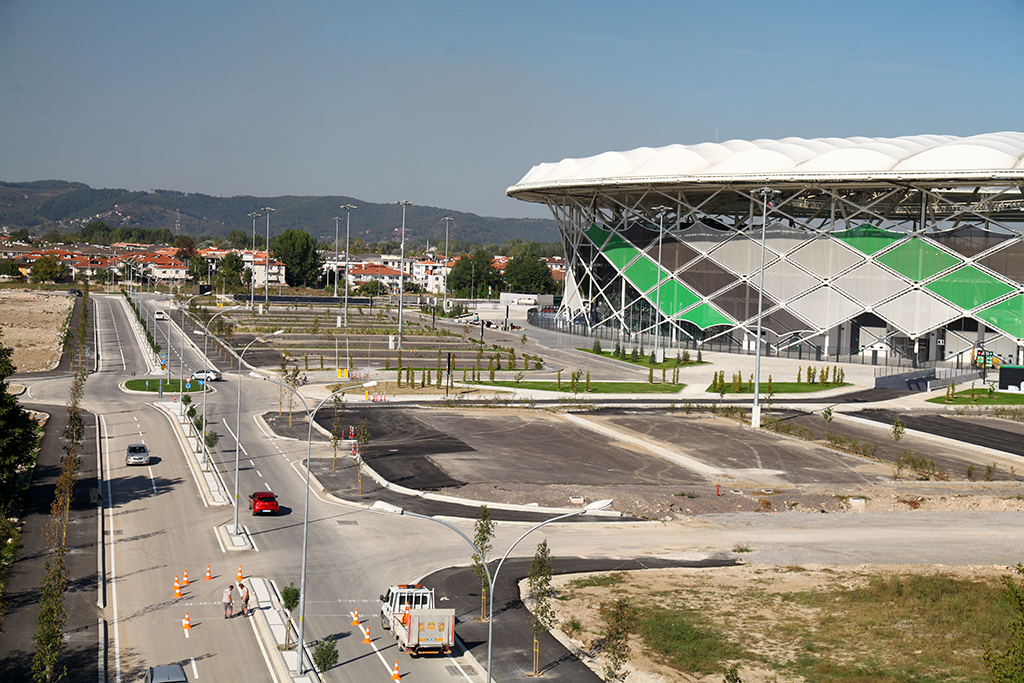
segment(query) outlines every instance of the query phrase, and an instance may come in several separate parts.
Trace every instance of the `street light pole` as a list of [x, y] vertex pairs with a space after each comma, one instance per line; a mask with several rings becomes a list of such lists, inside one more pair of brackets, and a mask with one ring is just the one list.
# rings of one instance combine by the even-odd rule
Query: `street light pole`
[[[184, 333], [184, 324], [186, 307], [190, 302], [203, 295], [196, 295], [186, 300], [182, 307], [181, 324], [179, 330], [180, 339], [179, 366], [179, 392], [184, 396], [185, 393], [183, 385], [183, 371]], [[183, 414], [183, 402], [179, 401], [179, 419]]]
[[448, 269], [449, 232], [450, 223], [454, 220], [451, 216], [447, 216], [442, 219], [445, 223], [446, 227], [445, 248], [444, 277], [443, 310], [447, 310], [447, 291]]
[[[210, 381], [207, 373], [203, 380], [203, 430], [202, 443], [204, 459], [203, 460], [203, 466], [208, 472], [209, 462], [209, 456], [207, 448], [205, 435], [208, 427], [208, 417], [206, 413], [207, 402], [206, 399], [208, 391], [206, 385]], [[204, 370], [209, 371], [209, 365], [207, 356], [208, 340], [210, 335], [209, 330], [209, 324], [218, 317], [230, 311], [236, 310], [238, 306], [225, 309], [211, 317], [204, 325], [204, 345], [203, 358]]]
[[247, 215], [252, 218], [253, 222], [252, 231], [252, 266], [250, 276], [250, 297], [249, 308], [253, 310], [254, 306], [255, 271], [256, 265], [256, 249], [255, 238], [256, 222], [259, 217], [261, 217], [261, 214], [257, 212], [253, 212]]
[[339, 274], [338, 261], [339, 223], [341, 219], [338, 215], [333, 218], [334, 222], [335, 220], [336, 234], [334, 243], [335, 247], [335, 259], [333, 267], [335, 277], [334, 278], [334, 298], [337, 298], [338, 292], [338, 278]]
[[760, 377], [761, 344], [763, 309], [764, 273], [767, 213], [769, 199], [780, 193], [768, 187], [763, 187], [758, 192], [762, 199], [762, 217], [761, 240], [760, 267], [758, 297], [758, 303], [757, 326], [755, 344], [756, 349], [755, 356], [755, 368], [754, 372], [755, 378], [751, 423], [752, 429], [759, 429], [761, 425], [759, 399]]
[[406, 207], [412, 204], [412, 201], [400, 200], [396, 202], [402, 206], [401, 248], [400, 261], [399, 295], [398, 318], [398, 350], [402, 350], [403, 319], [404, 277], [405, 230], [406, 211]]
[[265, 337], [257, 337], [250, 341], [239, 355], [238, 360], [238, 366], [236, 416], [236, 427], [235, 431], [236, 445], [234, 488], [234, 521], [232, 534], [236, 536], [239, 535], [238, 526], [238, 509], [239, 475], [240, 431], [240, 403], [242, 372], [242, 361], [244, 354], [253, 343], [267, 341], [266, 337], [274, 336], [282, 334], [284, 330], [280, 329], [271, 333]]
[[347, 279], [350, 260], [350, 212], [357, 208], [355, 205], [347, 204], [339, 207], [346, 210], [346, 259], [344, 272], [346, 279], [345, 291], [344, 320], [344, 325], [347, 329], [348, 323], [348, 279]]
[[262, 211], [266, 212], [266, 241], [265, 248], [266, 252], [265, 267], [265, 303], [269, 302], [269, 262], [270, 258], [269, 249], [269, 227], [270, 213], [276, 210], [269, 207], [263, 207]]
[[[249, 375], [278, 385], [288, 389], [298, 397], [307, 413], [308, 426], [305, 487], [306, 485], [303, 527], [302, 561], [301, 565], [300, 594], [299, 636], [297, 646], [297, 661], [295, 675], [300, 675], [305, 672], [303, 668], [304, 656], [304, 615], [307, 549], [308, 533], [311, 445], [312, 426], [316, 413], [325, 403], [336, 395], [357, 385], [352, 385], [336, 390], [320, 401], [316, 407], [311, 412], [306, 406], [305, 399], [291, 387], [253, 372]], [[358, 386], [367, 387], [377, 386], [377, 381], [371, 381]]]
[[662, 311], [660, 305], [660, 297], [662, 286], [661, 280], [662, 256], [662, 249], [664, 237], [664, 216], [667, 211], [671, 210], [671, 207], [661, 205], [653, 208], [660, 212], [659, 233], [658, 258], [658, 281], [656, 296], [656, 319], [657, 321], [655, 331], [655, 357], [656, 361], [660, 362], [664, 359], [659, 357], [660, 343], [660, 328]]
[[[502, 565], [514, 548], [528, 535], [534, 531], [546, 525], [572, 517], [582, 515], [589, 511], [606, 509], [612, 505], [612, 499], [607, 499], [592, 502], [580, 510], [558, 516], [541, 522], [533, 526], [522, 534], [506, 551], [499, 562], [492, 575], [484, 562], [483, 567], [488, 580], [488, 652], [485, 682], [489, 683], [493, 680], [491, 675], [492, 667], [492, 647], [494, 587]], [[443, 525], [453, 530], [469, 543], [478, 556], [482, 558], [484, 554], [468, 536], [455, 526], [441, 519], [407, 511], [402, 508], [378, 500], [372, 507], [379, 510], [429, 520]]]

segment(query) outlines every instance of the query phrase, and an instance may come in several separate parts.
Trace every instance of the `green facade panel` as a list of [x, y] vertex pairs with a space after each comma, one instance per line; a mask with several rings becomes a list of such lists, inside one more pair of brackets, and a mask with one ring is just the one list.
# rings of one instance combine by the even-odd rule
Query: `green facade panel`
[[892, 268], [906, 277], [914, 281], [920, 281], [928, 278], [961, 262], [959, 259], [943, 251], [921, 239], [913, 239], [895, 248], [879, 257], [878, 261]]
[[926, 288], [965, 310], [970, 310], [1009, 293], [1013, 288], [1009, 285], [986, 274], [973, 266], [969, 265], [926, 285]]
[[592, 243], [600, 249], [604, 244], [610, 232], [602, 229], [595, 224], [592, 224], [584, 233]]
[[623, 271], [626, 278], [639, 292], [646, 292], [656, 285], [664, 272], [650, 259], [644, 257], [639, 259], [634, 263]]
[[[697, 302], [700, 298], [694, 293], [674, 279], [671, 279], [663, 282], [655, 292], [649, 295], [655, 303], [660, 303], [660, 310], [666, 317], [672, 317], [681, 311]], [[660, 302], [658, 298], [660, 291]]]
[[[621, 270], [639, 253], [637, 249], [632, 246], [620, 236], [616, 234], [611, 236], [606, 245], [602, 248], [602, 252], [606, 257], [617, 269]], [[650, 286], [653, 286], [653, 281]]]
[[1010, 336], [1017, 339], [1024, 339], [1024, 295], [1019, 295], [989, 307], [977, 313], [976, 316], [990, 325], [1006, 333]]
[[903, 237], [902, 233], [891, 232], [866, 223], [844, 231], [833, 232], [832, 236], [841, 240], [868, 255], [872, 255]]
[[678, 319], [688, 321], [703, 329], [713, 326], [726, 324], [731, 326], [736, 322], [729, 319], [718, 311], [706, 303], [703, 303], [679, 317]]

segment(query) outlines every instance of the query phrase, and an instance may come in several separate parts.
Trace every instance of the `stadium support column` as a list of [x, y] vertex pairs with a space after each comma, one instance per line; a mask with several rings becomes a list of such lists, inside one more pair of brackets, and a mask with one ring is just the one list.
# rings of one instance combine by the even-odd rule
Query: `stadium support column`
[[623, 346], [626, 340], [627, 330], [625, 314], [626, 301], [626, 283], [624, 275], [620, 272], [619, 276], [621, 283], [620, 312], [620, 342]]
[[763, 306], [764, 273], [767, 212], [769, 200], [779, 192], [767, 187], [763, 187], [758, 192], [762, 200], [762, 216], [761, 247], [759, 277], [757, 326], [755, 344], [754, 396], [752, 408], [751, 425], [753, 429], [759, 429], [761, 421], [759, 400], [761, 347]]

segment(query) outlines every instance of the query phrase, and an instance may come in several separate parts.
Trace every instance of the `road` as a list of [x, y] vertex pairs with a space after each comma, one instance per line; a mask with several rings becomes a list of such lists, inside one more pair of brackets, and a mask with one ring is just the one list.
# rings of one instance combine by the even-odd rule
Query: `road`
[[[209, 424], [222, 438], [212, 452], [213, 464], [231, 493], [235, 487], [235, 434], [240, 434], [238, 489], [242, 500], [254, 489], [271, 489], [279, 495], [283, 508], [278, 517], [253, 518], [240, 511], [255, 548], [241, 551], [224, 551], [215, 528], [232, 522], [232, 507], [206, 503], [170, 417], [154, 405], [155, 396], [122, 392], [118, 385], [132, 375], [143, 376], [150, 370], [126, 309], [117, 296], [94, 295], [99, 366], [87, 383], [83, 405], [98, 416], [104, 477], [110, 681], [135, 680], [150, 663], [182, 662], [201, 680], [274, 681], [251, 620], [222, 618], [219, 596], [240, 564], [246, 576], [266, 577], [281, 587], [301, 583], [306, 441], [275, 436], [261, 427], [258, 415], [278, 409], [277, 388], [260, 380], [228, 373], [207, 395]], [[951, 513], [836, 515], [717, 515], [684, 524], [620, 521], [549, 525], [521, 544], [512, 556], [527, 559], [538, 541], [546, 537], [554, 555], [571, 568], [574, 557], [619, 561], [700, 562], [727, 559], [736, 545], [751, 546], [742, 560], [774, 564], [831, 563], [1011, 564], [1024, 552], [1015, 514]], [[473, 656], [412, 659], [397, 653], [393, 641], [380, 631], [376, 599], [388, 584], [413, 582], [449, 566], [468, 564], [471, 550], [457, 534], [431, 521], [374, 511], [321, 496], [315, 489], [309, 499], [305, 640], [338, 637], [339, 665], [324, 675], [324, 681], [385, 681], [397, 659], [404, 678], [413, 681], [481, 681], [487, 644], [474, 635], [468, 644]], [[46, 379], [29, 387], [32, 402], [61, 406], [66, 399], [67, 379]], [[156, 457], [150, 467], [125, 467], [124, 446], [139, 440], [148, 444]], [[497, 557], [530, 526], [526, 523], [499, 524], [493, 544]], [[511, 611], [496, 618], [494, 648], [507, 653], [513, 633]], [[522, 664], [506, 656], [496, 656], [495, 680], [518, 679]], [[173, 598], [172, 580], [187, 568], [191, 582], [180, 599]], [[187, 372], [206, 365], [187, 343], [181, 361]], [[350, 622], [356, 608], [374, 640], [372, 648]], [[560, 680], [596, 680], [585, 671], [570, 672], [567, 666]], [[446, 598], [466, 584], [447, 581], [438, 585]], [[181, 624], [187, 610], [193, 627], [186, 638]], [[453, 523], [471, 537], [472, 519]], [[521, 572], [522, 562], [508, 565], [508, 579]], [[211, 565], [215, 580], [203, 581], [206, 565]], [[170, 338], [178, 344], [176, 320]], [[461, 600], [475, 589], [464, 586]], [[321, 441], [313, 448], [329, 450]]]

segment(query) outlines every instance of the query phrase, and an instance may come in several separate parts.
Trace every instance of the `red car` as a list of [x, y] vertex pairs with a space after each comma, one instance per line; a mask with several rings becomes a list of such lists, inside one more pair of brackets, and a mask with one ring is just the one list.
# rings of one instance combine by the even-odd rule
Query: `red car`
[[279, 513], [279, 505], [275, 494], [268, 491], [257, 491], [249, 496], [249, 508], [253, 516], [263, 513], [275, 515]]

